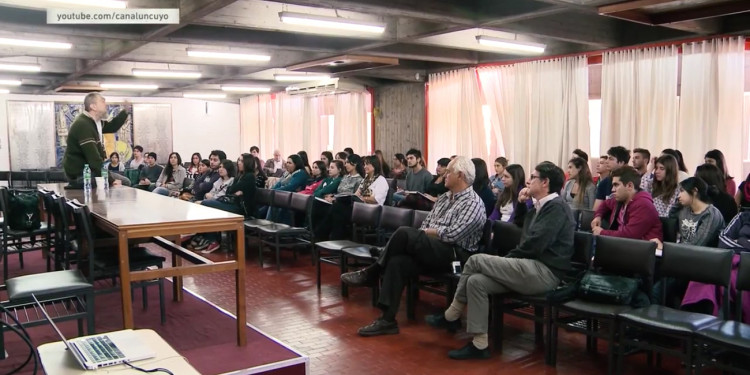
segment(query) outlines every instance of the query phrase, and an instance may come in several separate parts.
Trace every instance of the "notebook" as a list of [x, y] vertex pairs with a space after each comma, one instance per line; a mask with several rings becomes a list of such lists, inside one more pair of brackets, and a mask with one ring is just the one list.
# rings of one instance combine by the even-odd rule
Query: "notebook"
[[43, 306], [38, 300], [35, 295], [31, 294], [34, 300], [41, 310], [46, 319], [52, 326], [65, 344], [68, 350], [76, 359], [83, 368], [87, 370], [91, 370], [120, 364], [124, 362], [132, 362], [155, 357], [155, 355], [141, 339], [131, 330], [127, 330], [129, 334], [116, 335], [111, 338], [105, 334], [101, 334], [88, 336], [67, 340], [53, 321]]

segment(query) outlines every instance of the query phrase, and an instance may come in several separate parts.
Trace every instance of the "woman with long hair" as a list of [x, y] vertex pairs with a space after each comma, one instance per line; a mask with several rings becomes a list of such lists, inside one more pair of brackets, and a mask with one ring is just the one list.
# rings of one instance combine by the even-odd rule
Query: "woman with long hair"
[[[205, 195], [205, 200], [215, 200], [226, 194], [228, 188], [234, 183], [234, 179], [236, 175], [235, 163], [227, 159], [222, 161], [218, 170], [219, 176], [220, 177], [214, 184], [212, 190]], [[195, 203], [200, 203], [203, 201], [198, 201]]]
[[297, 153], [297, 155], [299, 155], [301, 159], [308, 176], [311, 175], [312, 171], [311, 170], [311, 165], [310, 167], [308, 156], [306, 151], [302, 150]]
[[475, 166], [475, 179], [473, 185], [473, 190], [479, 195], [485, 206], [486, 215], [490, 216], [494, 207], [496, 200], [491, 188], [490, 187], [490, 181], [486, 163], [483, 159], [477, 158], [472, 158], [471, 160]]
[[[674, 157], [676, 161], [677, 165], [678, 175], [678, 182], [690, 177], [688, 173], [684, 162], [682, 153], [678, 150], [674, 149], [664, 149], [660, 155], [670, 155]], [[651, 168], [655, 168], [655, 162], [656, 158], [654, 158], [654, 162]]]
[[562, 196], [565, 201], [569, 204], [571, 208], [576, 210], [585, 209], [592, 209], [596, 196], [596, 186], [593, 182], [592, 176], [587, 163], [583, 158], [575, 157], [570, 160], [568, 164], [568, 174], [569, 178], [563, 187]]
[[375, 150], [374, 154], [378, 159], [382, 169], [382, 175], [387, 178], [389, 178], [391, 171], [391, 169], [389, 165], [385, 162], [383, 154], [381, 150]]
[[328, 197], [333, 198], [333, 196], [337, 191], [340, 183], [343, 177], [342, 174], [345, 173], [344, 164], [339, 160], [332, 160], [328, 167], [327, 174], [320, 185], [315, 190], [313, 194], [315, 197], [322, 198]]
[[192, 154], [190, 163], [186, 169], [187, 177], [193, 179], [197, 178], [200, 174], [199, 169], [200, 163], [202, 159], [200, 153], [197, 152]]
[[327, 176], [327, 171], [326, 164], [323, 160], [319, 160], [312, 163], [312, 174], [310, 179], [307, 185], [304, 189], [300, 191], [300, 194], [310, 195], [314, 192]]
[[211, 207], [234, 213], [248, 217], [256, 215], [255, 204], [255, 194], [256, 188], [255, 175], [256, 169], [255, 157], [248, 153], [244, 153], [240, 157], [237, 167], [238, 167], [237, 174], [230, 186], [226, 188], [225, 198], [210, 200], [205, 200], [201, 202], [202, 205]]
[[333, 160], [334, 160], [333, 155], [330, 151], [323, 151], [320, 156], [320, 160], [325, 162], [326, 163], [326, 167], [328, 167]]
[[293, 154], [288, 157], [285, 164], [286, 172], [285, 177], [280, 178], [271, 189], [276, 190], [281, 190], [285, 191], [296, 192], [303, 188], [307, 180], [309, 175], [307, 174], [305, 165], [299, 154]]
[[734, 198], [724, 190], [725, 185], [724, 175], [716, 165], [708, 164], [703, 164], [696, 168], [695, 176], [706, 182], [709, 188], [708, 193], [712, 203], [723, 215], [725, 223], [729, 223], [733, 217], [737, 214], [738, 208]]
[[677, 200], [680, 191], [678, 181], [678, 167], [677, 160], [672, 155], [666, 154], [656, 159], [655, 166], [653, 174], [647, 174], [643, 176], [641, 183], [641, 190], [648, 192], [652, 195], [654, 205], [660, 217], [668, 217], [670, 209], [677, 204]]
[[264, 188], [266, 186], [266, 182], [268, 178], [264, 170], [262, 161], [257, 157], [254, 156], [254, 171], [256, 183], [256, 187], [260, 188]]
[[727, 193], [733, 196], [737, 193], [737, 187], [733, 177], [729, 175], [728, 168], [724, 154], [718, 149], [714, 149], [709, 151], [705, 154], [704, 159], [705, 163], [714, 165], [718, 167], [722, 172], [724, 176], [725, 184], [724, 188]]
[[392, 166], [390, 174], [390, 178], [397, 179], [406, 179], [406, 167], [407, 163], [404, 154], [400, 153], [395, 153], [392, 162]]
[[504, 188], [502, 181], [502, 176], [505, 169], [508, 165], [508, 160], [504, 157], [499, 157], [495, 159], [494, 164], [495, 173], [490, 178], [490, 183], [493, 194], [497, 197], [501, 193]]
[[498, 220], [508, 222], [512, 222], [519, 226], [523, 225], [524, 216], [528, 210], [527, 204], [518, 202], [519, 193], [526, 185], [525, 173], [522, 166], [517, 164], [512, 164], [505, 168], [501, 179], [504, 185], [504, 189], [500, 194], [489, 218], [491, 220]]
[[178, 152], [172, 152], [169, 156], [168, 162], [166, 166], [162, 171], [156, 182], [156, 188], [152, 191], [160, 195], [173, 196], [178, 196], [180, 191], [183, 187], [184, 182], [187, 177], [186, 169], [182, 165], [182, 160]]

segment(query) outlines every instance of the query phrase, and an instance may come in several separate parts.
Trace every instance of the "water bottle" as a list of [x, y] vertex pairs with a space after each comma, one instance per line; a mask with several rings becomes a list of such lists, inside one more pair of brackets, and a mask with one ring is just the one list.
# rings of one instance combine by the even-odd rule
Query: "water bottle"
[[83, 172], [83, 177], [84, 193], [89, 195], [92, 189], [91, 174], [91, 170], [88, 164], [85, 164]]
[[107, 165], [103, 165], [102, 167], [101, 174], [104, 187], [103, 185], [104, 190], [108, 189], [109, 185], [108, 180], [108, 169]]

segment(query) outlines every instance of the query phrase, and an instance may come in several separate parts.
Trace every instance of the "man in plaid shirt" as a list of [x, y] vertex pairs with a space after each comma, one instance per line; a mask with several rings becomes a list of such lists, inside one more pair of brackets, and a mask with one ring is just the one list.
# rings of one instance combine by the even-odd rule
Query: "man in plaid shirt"
[[445, 186], [450, 190], [440, 197], [420, 228], [401, 227], [392, 236], [380, 255], [376, 263], [359, 271], [342, 274], [340, 280], [351, 286], [360, 286], [371, 285], [377, 282], [380, 275], [383, 275], [378, 305], [383, 312], [382, 316], [358, 331], [361, 336], [372, 336], [400, 333], [395, 317], [398, 311], [401, 295], [408, 280], [414, 278], [420, 272], [448, 272], [451, 268], [451, 263], [456, 260], [463, 262], [477, 250], [486, 218], [484, 204], [472, 187], [475, 175], [475, 166], [467, 157], [457, 157], [448, 165], [445, 177]]

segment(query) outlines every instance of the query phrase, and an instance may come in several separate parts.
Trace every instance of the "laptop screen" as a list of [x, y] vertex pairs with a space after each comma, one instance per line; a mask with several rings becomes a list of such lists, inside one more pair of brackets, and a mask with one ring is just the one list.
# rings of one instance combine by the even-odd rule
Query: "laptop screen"
[[65, 337], [51, 318], [43, 306], [33, 293], [32, 292], [32, 296], [35, 302], [41, 310], [43, 314], [46, 319], [51, 325], [60, 337], [65, 344], [71, 351], [73, 350]]

